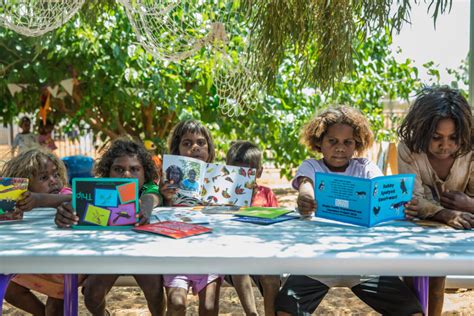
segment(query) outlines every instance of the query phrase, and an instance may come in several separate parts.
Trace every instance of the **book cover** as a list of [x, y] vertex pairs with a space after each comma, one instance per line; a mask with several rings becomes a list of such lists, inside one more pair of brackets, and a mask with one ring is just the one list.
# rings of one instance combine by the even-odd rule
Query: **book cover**
[[231, 220], [236, 221], [237, 221], [255, 224], [260, 225], [269, 225], [281, 222], [295, 219], [299, 219], [300, 217], [295, 215], [291, 215], [285, 214], [287, 215], [282, 215], [275, 218], [269, 219], [271, 218], [250, 217], [246, 216], [237, 216]]
[[4, 221], [17, 220], [22, 219], [22, 213], [18, 214], [14, 214], [16, 203], [20, 198], [22, 194], [28, 190], [28, 179], [24, 178], [14, 178], [0, 177], [0, 221]]
[[292, 211], [284, 208], [272, 207], [245, 207], [247, 208], [243, 208], [234, 214], [236, 215], [234, 216], [256, 217], [261, 218], [272, 219], [276, 218], [280, 216], [291, 212]]
[[250, 205], [254, 186], [255, 185], [256, 169], [218, 164], [208, 163], [192, 158], [173, 155], [164, 155], [163, 160], [163, 172], [166, 181], [172, 181], [178, 188], [178, 194], [182, 196], [194, 199], [203, 203], [214, 205], [229, 205], [246, 206]]
[[167, 221], [165, 222], [159, 222], [145, 225], [133, 228], [133, 230], [137, 232], [152, 233], [178, 239], [186, 237], [208, 233], [212, 231], [210, 228], [198, 225], [188, 223], [171, 221]]
[[128, 227], [133, 226], [138, 220], [137, 216], [139, 209], [138, 180], [127, 178], [74, 178], [72, 185], [73, 196], [72, 201], [72, 205], [80, 219], [77, 228], [82, 226], [87, 227], [110, 227], [108, 228]]
[[390, 220], [404, 218], [404, 204], [410, 201], [412, 198], [415, 176], [414, 174], [403, 174], [377, 177], [372, 179], [366, 179], [335, 174], [323, 173], [315, 173], [315, 198], [318, 204], [316, 216], [333, 220], [369, 227]]
[[209, 217], [198, 210], [194, 210], [174, 208], [165, 208], [159, 207], [154, 209], [154, 215], [157, 221], [161, 222], [170, 221], [182, 222], [196, 224], [209, 224]]

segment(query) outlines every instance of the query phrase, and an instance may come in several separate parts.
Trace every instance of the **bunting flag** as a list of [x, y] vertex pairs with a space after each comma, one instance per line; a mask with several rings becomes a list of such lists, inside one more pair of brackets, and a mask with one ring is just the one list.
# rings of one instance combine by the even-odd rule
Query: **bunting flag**
[[60, 84], [65, 90], [68, 94], [72, 96], [73, 95], [74, 83], [74, 79], [72, 78], [68, 79], [66, 79], [61, 81]]
[[56, 86], [53, 87], [55, 88], [47, 87], [47, 88], [49, 92], [50, 92], [52, 96], [56, 98], [58, 93], [59, 88], [60, 87], [56, 85]]
[[13, 96], [17, 93], [22, 91], [23, 89], [22, 85], [14, 84], [7, 84], [7, 87], [12, 96]]
[[41, 117], [43, 124], [44, 125], [46, 125], [47, 114], [50, 109], [50, 104], [51, 94], [48, 89], [46, 91], [41, 97], [41, 104], [39, 112], [39, 116]]

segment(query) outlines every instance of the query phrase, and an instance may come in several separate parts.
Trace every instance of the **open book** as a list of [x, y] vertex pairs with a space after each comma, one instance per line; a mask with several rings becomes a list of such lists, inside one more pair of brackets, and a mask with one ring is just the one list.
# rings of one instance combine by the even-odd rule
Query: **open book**
[[16, 203], [20, 198], [23, 193], [27, 191], [28, 187], [28, 179], [24, 178], [0, 178], [0, 221], [16, 220], [22, 219], [22, 213], [17, 214], [19, 215], [14, 214]]
[[133, 229], [135, 232], [151, 233], [165, 236], [177, 239], [211, 232], [212, 229], [202, 226], [188, 223], [171, 221], [166, 221], [164, 222], [159, 222], [140, 226]]
[[252, 168], [247, 168], [218, 164], [208, 163], [192, 158], [182, 156], [170, 155], [164, 155], [163, 160], [163, 173], [167, 182], [173, 181], [173, 185], [176, 185], [178, 189], [178, 198], [182, 197], [194, 199], [202, 203], [217, 205], [226, 205], [249, 206], [251, 202], [253, 190], [255, 184], [256, 170]]
[[317, 202], [317, 207], [316, 216], [363, 226], [370, 227], [379, 223], [395, 219], [404, 219], [404, 205], [411, 200], [414, 184], [415, 174], [403, 174], [379, 177], [368, 179], [325, 173], [315, 173], [315, 198]]

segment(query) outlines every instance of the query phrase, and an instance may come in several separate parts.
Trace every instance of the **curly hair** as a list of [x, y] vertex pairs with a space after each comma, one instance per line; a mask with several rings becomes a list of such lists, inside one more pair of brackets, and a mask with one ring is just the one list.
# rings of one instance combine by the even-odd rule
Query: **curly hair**
[[474, 130], [473, 117], [468, 103], [466, 99], [458, 90], [445, 86], [439, 87], [426, 87], [418, 94], [416, 100], [411, 106], [398, 131], [400, 139], [404, 142], [411, 151], [416, 153], [427, 152], [429, 147], [430, 142], [436, 130], [439, 121], [445, 119], [452, 119], [456, 127], [456, 138], [459, 149], [455, 156], [463, 155], [473, 150], [474, 140]]
[[184, 175], [183, 171], [178, 166], [174, 165], [170, 165], [166, 170], [165, 172], [166, 176], [166, 180], [171, 180], [171, 172], [173, 171], [177, 171], [179, 175], [179, 179], [178, 184], [183, 179]]
[[67, 171], [63, 161], [59, 159], [56, 155], [46, 148], [36, 147], [20, 153], [15, 157], [6, 162], [2, 169], [1, 174], [2, 177], [8, 177], [29, 178], [30, 184], [34, 177], [38, 175], [41, 171], [45, 169], [48, 161], [51, 161], [56, 168], [63, 185], [67, 185]]
[[300, 138], [300, 142], [310, 150], [316, 152], [321, 152], [321, 147], [322, 141], [329, 128], [330, 127], [335, 124], [345, 124], [353, 128], [353, 136], [355, 140], [355, 150], [360, 155], [372, 145], [374, 137], [367, 120], [360, 111], [351, 107], [342, 106], [328, 109], [321, 113], [314, 116], [308, 123], [303, 126]]
[[203, 135], [206, 139], [208, 146], [208, 160], [205, 162], [213, 162], [215, 155], [215, 148], [212, 137], [209, 131], [202, 123], [194, 119], [190, 119], [179, 122], [173, 129], [169, 138], [168, 143], [169, 150], [170, 154], [175, 155], [179, 155], [179, 147], [181, 140], [184, 135], [188, 133], [195, 134], [199, 134]]
[[127, 156], [131, 157], [136, 156], [142, 165], [144, 169], [145, 182], [159, 180], [159, 177], [151, 155], [142, 144], [126, 138], [119, 138], [114, 140], [110, 146], [102, 156], [95, 167], [95, 174], [99, 177], [110, 177], [110, 170], [115, 159], [120, 157]]

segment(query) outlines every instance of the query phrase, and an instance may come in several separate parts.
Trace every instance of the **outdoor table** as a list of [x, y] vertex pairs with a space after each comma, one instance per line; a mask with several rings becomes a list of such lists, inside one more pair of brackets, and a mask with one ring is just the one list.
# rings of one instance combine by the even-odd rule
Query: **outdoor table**
[[[314, 218], [310, 221], [304, 220], [293, 220], [267, 226], [231, 221], [232, 215], [226, 214], [210, 215], [211, 233], [177, 240], [157, 235], [122, 231], [59, 229], [54, 224], [54, 209], [39, 209], [26, 213], [23, 221], [0, 223], [1, 244], [0, 251], [0, 295], [3, 300], [4, 291], [11, 274], [52, 273], [65, 273], [65, 315], [77, 315], [77, 290], [75, 274], [174, 274], [181, 273], [258, 274], [345, 275], [425, 276], [474, 275], [474, 231], [464, 231], [445, 228], [422, 227], [406, 221], [392, 221], [370, 228], [355, 226]], [[417, 278], [422, 288], [422, 304], [426, 309], [426, 278]]]

